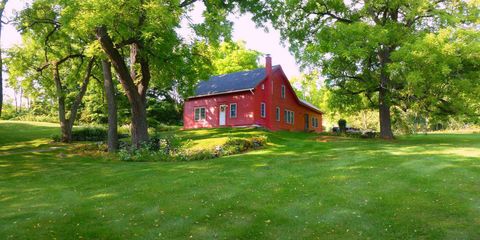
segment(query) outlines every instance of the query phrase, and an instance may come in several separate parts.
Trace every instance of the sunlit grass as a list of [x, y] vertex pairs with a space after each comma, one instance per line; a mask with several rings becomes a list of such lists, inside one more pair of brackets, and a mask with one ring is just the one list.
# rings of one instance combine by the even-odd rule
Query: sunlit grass
[[[135, 163], [115, 161], [98, 156], [72, 154], [68, 147], [46, 151], [35, 151], [53, 146], [42, 141], [58, 131], [56, 125], [42, 125], [6, 122], [0, 122], [0, 134], [7, 134], [8, 138], [0, 138], [0, 233], [1, 239], [206, 239], [480, 239], [480, 134], [413, 135], [386, 142], [378, 140], [348, 139], [320, 141], [315, 134], [281, 132], [272, 133], [254, 129], [206, 129], [176, 132], [181, 136], [192, 139], [196, 148], [212, 147], [226, 140], [231, 136], [242, 137], [265, 134], [270, 138], [268, 147], [242, 154], [205, 161], [172, 163]], [[21, 128], [31, 131], [12, 131]]]

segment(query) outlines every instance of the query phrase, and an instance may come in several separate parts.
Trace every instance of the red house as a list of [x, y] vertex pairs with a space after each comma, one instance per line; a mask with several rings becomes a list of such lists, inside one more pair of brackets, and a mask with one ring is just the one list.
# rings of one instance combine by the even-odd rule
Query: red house
[[254, 70], [211, 77], [208, 81], [201, 82], [197, 85], [194, 96], [187, 99], [184, 106], [184, 129], [203, 128], [213, 128], [227, 126], [260, 126], [273, 131], [280, 130], [322, 132], [322, 112], [315, 106], [297, 97], [280, 65], [272, 66], [272, 58], [267, 54], [266, 61], [266, 67]]

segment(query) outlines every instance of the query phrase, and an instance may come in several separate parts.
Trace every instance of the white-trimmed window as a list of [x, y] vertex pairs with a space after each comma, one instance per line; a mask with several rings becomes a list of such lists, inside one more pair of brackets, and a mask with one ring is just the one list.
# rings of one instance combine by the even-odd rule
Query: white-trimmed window
[[282, 85], [281, 88], [281, 98], [285, 99], [283, 98], [285, 98], [285, 94], [286, 88], [285, 90], [285, 85]]
[[285, 123], [289, 124], [293, 124], [294, 122], [294, 112], [286, 109], [284, 111], [284, 119]]
[[230, 118], [236, 118], [237, 116], [237, 105], [236, 103], [232, 103], [231, 105], [230, 103]]
[[194, 120], [197, 121], [205, 120], [206, 118], [206, 111], [205, 107], [196, 107], [198, 108], [194, 108]]
[[262, 102], [261, 105], [260, 113], [262, 118], [265, 118], [266, 116], [266, 106], [264, 102]]
[[281, 118], [280, 114], [281, 116], [280, 108], [278, 107], [276, 107], [276, 121], [280, 121]]
[[262, 90], [266, 89], [265, 88], [264, 84], [262, 84], [261, 87]]

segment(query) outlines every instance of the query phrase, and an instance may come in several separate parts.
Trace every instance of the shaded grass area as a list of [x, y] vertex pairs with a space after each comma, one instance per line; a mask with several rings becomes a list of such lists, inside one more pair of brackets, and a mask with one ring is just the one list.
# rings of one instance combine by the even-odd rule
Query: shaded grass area
[[[26, 146], [20, 145], [23, 154], [0, 155], [0, 236], [4, 239], [33, 239], [68, 238], [123, 239], [127, 238], [150, 239], [350, 239], [480, 239], [480, 134], [420, 135], [405, 137], [389, 142], [377, 140], [350, 139], [320, 142], [314, 134], [281, 132], [271, 133], [249, 129], [214, 129], [185, 131], [178, 134], [194, 139], [198, 147], [205, 147], [233, 136], [268, 135], [270, 142], [268, 147], [258, 151], [206, 161], [173, 163], [127, 163], [69, 154], [64, 148], [47, 152], [24, 152]], [[38, 135], [18, 131], [8, 140], [0, 139], [0, 147], [10, 146], [9, 151], [15, 151], [15, 138], [26, 142], [49, 137], [49, 131], [57, 131], [48, 126], [38, 126]], [[11, 128], [24, 128], [24, 123], [0, 122], [0, 133], [9, 132]]]

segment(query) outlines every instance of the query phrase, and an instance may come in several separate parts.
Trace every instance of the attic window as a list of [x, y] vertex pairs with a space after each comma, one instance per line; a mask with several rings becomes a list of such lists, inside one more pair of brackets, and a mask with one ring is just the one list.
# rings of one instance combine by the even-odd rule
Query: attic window
[[284, 100], [285, 96], [285, 85], [282, 85], [281, 88], [281, 98], [283, 98]]
[[264, 84], [262, 84], [261, 87], [262, 90], [264, 90]]

